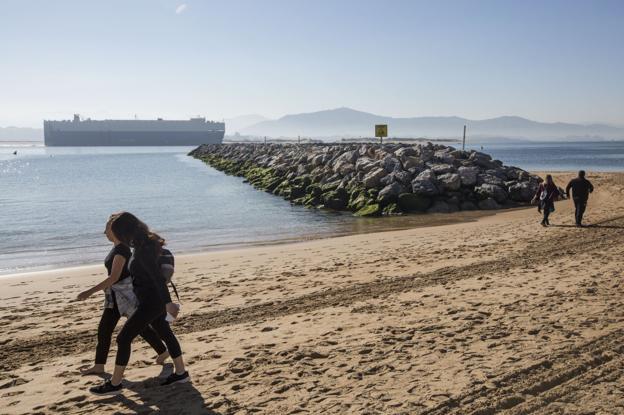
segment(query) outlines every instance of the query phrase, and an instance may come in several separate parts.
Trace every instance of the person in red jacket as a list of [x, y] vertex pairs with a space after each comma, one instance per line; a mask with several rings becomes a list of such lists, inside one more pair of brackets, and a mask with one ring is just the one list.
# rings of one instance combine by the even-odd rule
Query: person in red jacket
[[554, 210], [554, 203], [561, 195], [561, 193], [555, 184], [551, 175], [547, 174], [545, 182], [541, 183], [532, 201], [532, 204], [539, 200], [539, 207], [543, 213], [543, 219], [541, 223], [542, 226], [549, 226], [549, 216]]

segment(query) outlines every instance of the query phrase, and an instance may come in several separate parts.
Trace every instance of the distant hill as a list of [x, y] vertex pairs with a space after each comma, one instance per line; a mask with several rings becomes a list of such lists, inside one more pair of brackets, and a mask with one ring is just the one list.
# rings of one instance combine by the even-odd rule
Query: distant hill
[[241, 131], [246, 128], [269, 119], [261, 115], [255, 114], [250, 114], [248, 115], [244, 115], [228, 119], [225, 119], [226, 134], [231, 135]]
[[0, 127], [0, 141], [43, 141], [43, 129], [39, 128], [32, 128], [10, 127]]
[[372, 137], [375, 124], [388, 124], [389, 135], [396, 137], [416, 137], [439, 138], [461, 137], [463, 126], [467, 125], [468, 135], [473, 138], [503, 137], [546, 140], [553, 139], [567, 139], [571, 140], [586, 139], [624, 139], [624, 128], [620, 128], [601, 124], [586, 125], [563, 123], [548, 123], [538, 122], [515, 116], [506, 116], [483, 120], [470, 120], [458, 117], [426, 117], [396, 118], [377, 115], [342, 107], [335, 109], [302, 114], [288, 115], [276, 120], [264, 120], [241, 130], [241, 134], [260, 136], [281, 137], [295, 137], [299, 135], [313, 137]]

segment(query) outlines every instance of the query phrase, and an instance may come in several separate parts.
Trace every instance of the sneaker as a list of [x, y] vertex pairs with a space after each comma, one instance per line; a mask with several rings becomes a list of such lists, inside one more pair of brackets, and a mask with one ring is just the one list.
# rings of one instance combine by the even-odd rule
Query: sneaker
[[123, 388], [121, 383], [116, 386], [112, 384], [110, 378], [102, 384], [91, 388], [89, 390], [92, 394], [101, 396], [108, 395], [116, 395], [121, 393]]
[[175, 373], [175, 372], [168, 376], [165, 381], [161, 384], [161, 386], [165, 386], [177, 383], [186, 383], [190, 381], [190, 377], [187, 370], [184, 373], [179, 375]]

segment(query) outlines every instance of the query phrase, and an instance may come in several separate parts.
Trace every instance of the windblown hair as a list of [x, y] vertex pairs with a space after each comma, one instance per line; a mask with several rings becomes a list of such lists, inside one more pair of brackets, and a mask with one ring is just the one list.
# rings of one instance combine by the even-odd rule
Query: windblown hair
[[153, 244], [156, 249], [156, 253], [159, 253], [162, 247], [165, 243], [165, 240], [157, 234], [151, 231], [148, 226], [134, 215], [128, 212], [122, 212], [112, 216], [111, 230], [117, 239], [128, 246], [135, 248], [140, 248]]

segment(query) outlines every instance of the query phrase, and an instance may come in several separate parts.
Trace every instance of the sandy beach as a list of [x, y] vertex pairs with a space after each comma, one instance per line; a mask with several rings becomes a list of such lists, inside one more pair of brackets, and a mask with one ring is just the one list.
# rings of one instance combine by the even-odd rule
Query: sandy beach
[[[102, 380], [96, 376], [81, 377], [77, 368], [92, 362], [103, 295], [95, 295], [85, 302], [74, 301], [77, 294], [105, 277], [103, 265], [1, 277], [0, 414], [152, 413], [193, 414], [301, 413], [478, 414], [509, 413], [624, 414], [624, 313], [621, 277], [624, 248], [624, 173], [589, 173], [588, 178], [597, 186], [588, 206], [585, 228], [574, 228], [572, 200], [558, 202], [549, 229], [542, 228], [535, 208], [504, 211], [469, 222], [217, 252], [178, 256], [175, 279], [181, 296], [182, 316], [174, 323], [193, 383], [160, 388], [157, 377], [171, 372], [171, 363], [162, 367], [153, 363], [153, 353], [142, 339], [135, 340], [123, 396], [107, 398], [91, 396], [86, 389]], [[573, 173], [556, 173], [556, 183], [563, 188]], [[106, 368], [113, 370], [114, 346]]]

